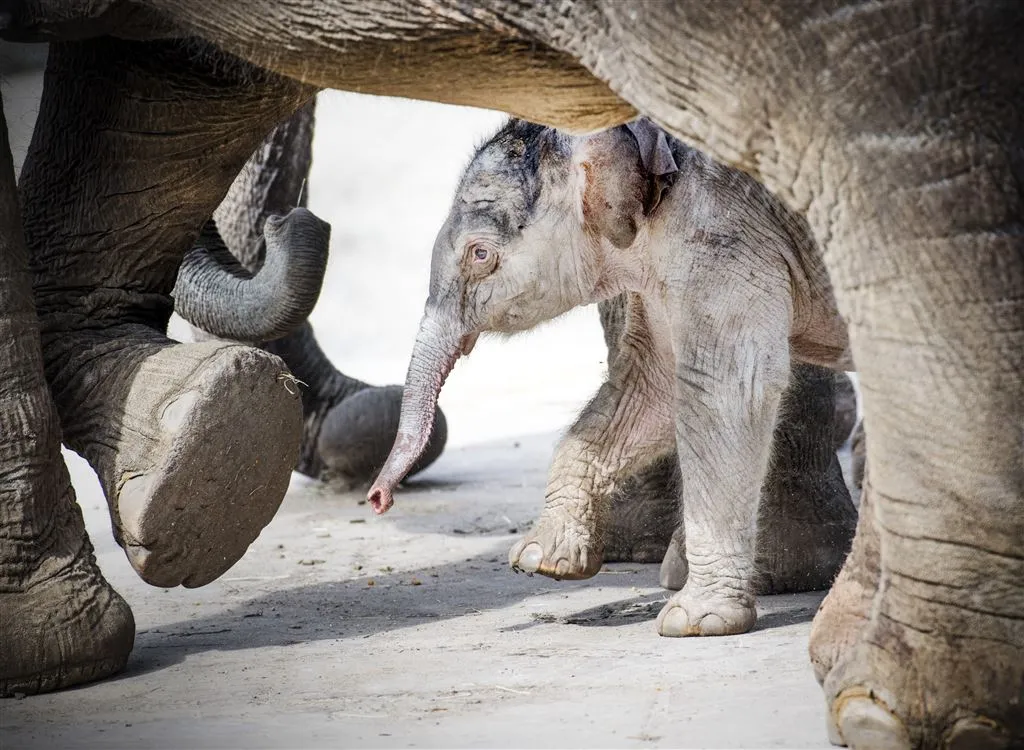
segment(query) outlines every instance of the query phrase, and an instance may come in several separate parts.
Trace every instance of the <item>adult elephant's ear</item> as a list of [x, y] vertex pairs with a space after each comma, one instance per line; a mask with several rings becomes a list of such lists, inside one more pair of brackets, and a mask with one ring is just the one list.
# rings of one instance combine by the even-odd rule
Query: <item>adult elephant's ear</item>
[[212, 219], [206, 223], [194, 247], [183, 259], [174, 291], [175, 310], [191, 324], [217, 337], [253, 343], [261, 343], [283, 337], [296, 329], [307, 319], [318, 299], [327, 265], [330, 231], [330, 226], [305, 208], [296, 208], [283, 217], [271, 215], [264, 224], [265, 260], [258, 271], [250, 273], [225, 246]]
[[625, 128], [633, 135], [639, 148], [641, 161], [648, 177], [648, 187], [644, 201], [644, 215], [649, 215], [658, 205], [664, 192], [674, 181], [679, 169], [665, 132], [647, 118], [643, 117], [626, 124]]

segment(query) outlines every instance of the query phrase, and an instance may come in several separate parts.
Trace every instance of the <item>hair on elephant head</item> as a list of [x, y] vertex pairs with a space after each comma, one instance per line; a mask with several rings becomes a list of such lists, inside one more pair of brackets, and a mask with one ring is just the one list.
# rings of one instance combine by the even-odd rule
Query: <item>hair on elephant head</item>
[[408, 372], [398, 437], [391, 454], [369, 496], [376, 513], [384, 512], [392, 504], [392, 491], [425, 446], [440, 389], [458, 357], [470, 353], [480, 332], [514, 333], [524, 331], [581, 305], [612, 296], [621, 270], [609, 267], [603, 245], [625, 250], [634, 244], [679, 169], [672, 147], [662, 131], [645, 119], [588, 136], [575, 136], [513, 118], [477, 150], [458, 187], [450, 212], [435, 241], [431, 266], [430, 291]]

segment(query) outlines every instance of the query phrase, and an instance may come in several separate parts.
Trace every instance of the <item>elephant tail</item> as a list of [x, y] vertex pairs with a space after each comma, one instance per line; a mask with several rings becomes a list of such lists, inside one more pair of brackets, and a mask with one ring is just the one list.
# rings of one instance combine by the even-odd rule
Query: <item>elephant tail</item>
[[330, 225], [300, 206], [283, 217], [271, 215], [264, 224], [265, 261], [257, 272], [248, 271], [226, 247], [212, 218], [204, 226], [194, 248], [187, 253], [180, 267], [174, 292], [175, 311], [193, 325], [217, 337], [253, 343], [260, 343], [283, 337], [298, 328], [309, 316], [319, 296], [327, 264], [330, 233]]

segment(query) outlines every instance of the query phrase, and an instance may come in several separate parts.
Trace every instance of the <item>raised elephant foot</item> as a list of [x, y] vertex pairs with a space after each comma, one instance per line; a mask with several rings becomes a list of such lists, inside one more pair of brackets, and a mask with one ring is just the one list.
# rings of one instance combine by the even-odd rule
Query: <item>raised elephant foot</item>
[[[81, 512], [68, 485], [48, 532], [47, 553], [33, 561], [34, 568], [15, 581], [5, 576], [6, 587], [0, 595], [0, 685], [0, 697], [46, 692], [104, 678], [123, 670], [133, 646], [135, 625], [129, 606], [101, 575], [85, 530]], [[4, 568], [24, 561], [3, 559]], [[66, 479], [66, 469], [60, 465], [59, 470]]]
[[[403, 389], [400, 385], [374, 387], [346, 375], [337, 370], [319, 346], [310, 324], [306, 322], [290, 335], [264, 344], [265, 349], [281, 357], [301, 383], [303, 415], [302, 441], [297, 471], [317, 479], [353, 486], [370, 482], [383, 466], [397, 435]], [[433, 463], [443, 451], [447, 437], [446, 419], [438, 408], [435, 412], [434, 428], [426, 448], [409, 473], [411, 477]]]
[[167, 346], [142, 361], [124, 406], [142, 434], [128, 432], [114, 461], [116, 469], [106, 481], [116, 536], [139, 575], [152, 585], [198, 587], [217, 579], [240, 558], [277, 511], [287, 489], [300, 438], [300, 418], [297, 389], [280, 360], [260, 350], [236, 345], [197, 344]]
[[284, 496], [299, 449], [301, 417], [297, 385], [279, 358], [257, 348], [220, 342], [178, 344], [146, 331], [144, 339], [83, 342], [69, 362], [75, 385], [90, 384], [87, 397], [77, 401], [59, 393], [67, 442], [88, 459], [96, 470], [107, 497], [116, 538], [139, 575], [152, 585], [198, 587], [217, 579], [239, 559], [276, 512]]

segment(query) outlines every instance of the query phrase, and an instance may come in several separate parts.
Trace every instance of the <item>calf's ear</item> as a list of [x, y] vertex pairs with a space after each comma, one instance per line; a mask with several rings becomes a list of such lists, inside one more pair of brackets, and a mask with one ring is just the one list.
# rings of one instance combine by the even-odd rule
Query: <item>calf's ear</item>
[[578, 178], [578, 210], [586, 230], [607, 239], [621, 250], [632, 246], [642, 220], [656, 208], [664, 191], [678, 170], [664, 133], [650, 122], [645, 120], [583, 138], [575, 152], [574, 161]]
[[644, 204], [644, 215], [649, 215], [659, 204], [663, 193], [674, 181], [679, 169], [665, 132], [645, 116], [629, 123], [624, 126], [636, 140], [639, 149], [641, 161], [648, 181]]

